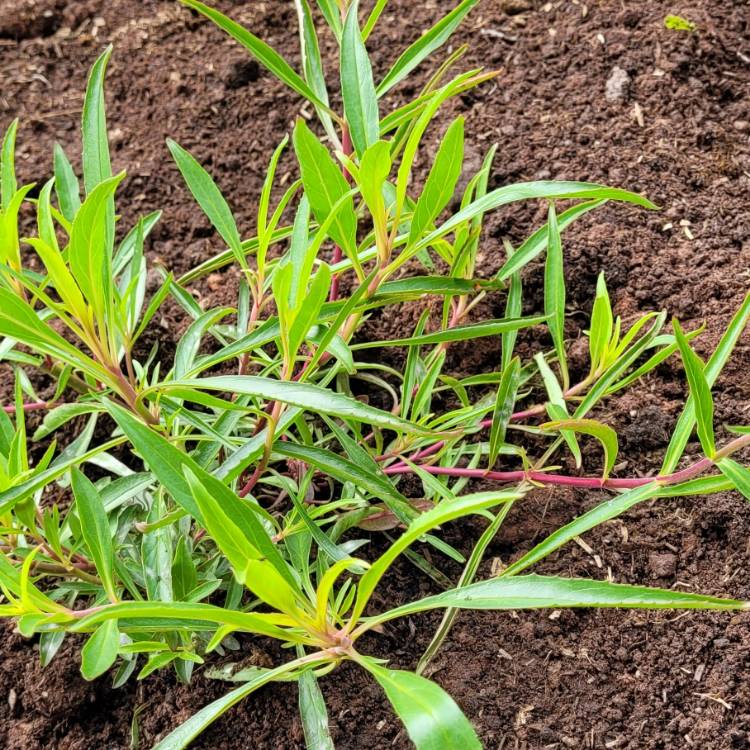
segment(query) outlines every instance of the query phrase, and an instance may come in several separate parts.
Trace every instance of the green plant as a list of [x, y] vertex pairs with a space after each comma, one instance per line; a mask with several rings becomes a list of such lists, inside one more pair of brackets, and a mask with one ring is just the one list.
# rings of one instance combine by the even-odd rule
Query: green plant
[[[458, 610], [595, 607], [746, 609], [746, 602], [610, 582], [541, 576], [526, 571], [562, 545], [644, 501], [737, 488], [750, 499], [750, 472], [735, 459], [750, 440], [746, 427], [733, 440], [715, 439], [711, 389], [750, 317], [749, 295], [705, 364], [690, 346], [701, 330], [685, 333], [676, 321], [667, 330], [665, 313], [647, 313], [626, 327], [613, 313], [604, 276], [599, 277], [588, 334], [589, 366], [583, 375], [567, 364], [563, 232], [573, 222], [610, 200], [655, 209], [645, 197], [623, 190], [577, 182], [530, 182], [490, 189], [494, 147], [450, 210], [463, 165], [464, 120], [449, 123], [423, 182], [415, 178], [416, 160], [444, 102], [492, 76], [475, 70], [443, 82], [462, 50], [449, 55], [414, 100], [381, 117], [381, 97], [445, 42], [476, 1], [465, 0], [412, 45], [376, 85], [364, 45], [388, 2], [379, 0], [361, 27], [355, 2], [347, 9], [325, 0], [316, 5], [340, 45], [343, 115], [331, 110], [309, 4], [299, 0], [303, 77], [258, 38], [212, 8], [184, 0], [239, 40], [265, 66], [313, 105], [334, 154], [301, 119], [290, 138], [301, 175], [272, 207], [275, 177], [287, 138], [274, 150], [258, 202], [255, 235], [246, 240], [213, 177], [180, 144], [167, 143], [186, 184], [227, 247], [180, 279], [166, 279], [144, 311], [144, 241], [158, 215], [143, 218], [115, 249], [114, 191], [124, 176], [110, 176], [103, 103], [103, 78], [109, 50], [96, 62], [89, 82], [83, 121], [84, 201], [69, 160], [57, 149], [54, 179], [35, 198], [39, 236], [24, 240], [44, 264], [44, 275], [24, 266], [16, 219], [30, 189], [17, 190], [13, 168], [14, 123], [2, 150], [3, 261], [0, 277], [0, 352], [12, 362], [43, 367], [59, 377], [54, 404], [39, 402], [20, 368], [11, 418], [0, 412], [1, 615], [17, 618], [22, 634], [39, 634], [46, 663], [69, 632], [90, 635], [82, 651], [82, 674], [92, 680], [117, 664], [116, 684], [170, 665], [185, 682], [209, 652], [241, 649], [238, 633], [275, 638], [295, 654], [274, 669], [206, 669], [206, 675], [240, 684], [155, 745], [162, 750], [182, 748], [223, 712], [268, 681], [297, 680], [308, 747], [332, 747], [318, 679], [346, 660], [357, 663], [378, 681], [418, 748], [479, 747], [479, 741], [467, 718], [444, 690], [420, 674], [443, 643]], [[618, 434], [595, 415], [599, 405], [678, 353], [684, 364], [690, 393], [657, 477], [618, 476]], [[535, 487], [560, 485], [611, 491], [612, 497], [552, 533], [488, 580], [475, 581], [485, 551], [509, 513]], [[438, 607], [446, 613], [416, 672], [393, 670], [362, 651], [361, 637], [393, 619]], [[500, 206], [529, 198], [547, 201], [549, 218], [516, 249], [506, 244], [507, 260], [490, 279], [477, 268], [484, 216]], [[140, 354], [137, 339], [168, 294], [191, 320], [167, 372], [156, 351]], [[432, 580], [440, 593], [384, 612], [373, 611], [372, 596], [391, 566], [402, 558]], [[362, 324], [377, 310], [428, 296], [439, 300], [437, 315], [425, 308], [411, 336], [383, 341], [362, 337]], [[54, 443], [33, 470], [25, 456], [24, 411], [47, 410], [36, 439], [44, 439], [75, 416], [88, 415], [87, 427], [56, 457]], [[237, 263], [241, 276], [236, 307], [203, 310], [185, 285], [228, 263]], [[502, 343], [498, 370], [459, 378], [446, 370], [447, 354], [456, 343], [495, 337]], [[466, 558], [442, 538], [439, 527], [471, 515], [485, 519], [486, 528]], [[521, 270], [539, 256], [545, 258], [545, 299], [524, 299]], [[599, 441], [604, 455], [598, 473], [582, 474], [581, 438]], [[477, 304], [491, 294], [505, 295], [505, 317], [476, 321]], [[400, 531], [378, 557], [367, 560], [365, 531]], [[102, 411], [118, 424], [111, 441], [90, 447]], [[395, 347], [407, 350], [400, 370], [367, 354]], [[515, 347], [523, 336], [532, 347], [543, 333], [550, 347], [523, 361]], [[72, 504], [52, 505], [44, 491], [55, 481], [71, 491]], [[677, 469], [694, 428], [704, 457]], [[464, 565], [457, 583], [440, 570], [446, 557]], [[497, 491], [470, 492], [473, 478], [498, 483]], [[413, 474], [422, 488], [417, 497], [408, 495], [403, 476]], [[381, 409], [356, 396], [365, 388], [388, 406]], [[71, 344], [49, 321], [65, 326], [85, 351]], [[80, 470], [85, 462], [100, 469], [95, 483]]]
[[672, 30], [694, 32], [696, 29], [696, 24], [681, 16], [669, 14], [664, 19], [664, 24], [666, 28]]

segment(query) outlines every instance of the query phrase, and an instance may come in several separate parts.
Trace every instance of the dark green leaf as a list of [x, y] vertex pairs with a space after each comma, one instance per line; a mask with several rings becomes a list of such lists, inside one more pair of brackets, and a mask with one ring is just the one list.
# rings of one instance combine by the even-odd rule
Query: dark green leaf
[[114, 663], [117, 656], [119, 645], [119, 634], [117, 620], [111, 619], [106, 621], [99, 626], [84, 645], [81, 651], [81, 673], [86, 680], [92, 680], [106, 672]]
[[695, 409], [698, 435], [704, 452], [708, 457], [712, 457], [715, 451], [713, 420], [714, 408], [710, 387], [706, 377], [704, 364], [690, 346], [678, 321], [673, 319], [673, 326], [677, 342], [680, 350], [688, 381], [691, 395], [695, 404]]
[[179, 0], [186, 6], [204, 15], [231, 36], [243, 46], [265, 67], [280, 80], [302, 96], [325, 110], [330, 111], [326, 103], [320, 100], [311, 87], [295, 72], [284, 58], [270, 46], [231, 19], [214, 9], [196, 0]]
[[479, 0], [463, 0], [454, 9], [431, 28], [423, 34], [403, 52], [377, 87], [377, 95], [382, 96], [405, 77], [426, 58], [445, 43], [450, 37], [470, 10], [476, 5]]
[[112, 543], [112, 537], [106, 512], [103, 501], [96, 488], [80, 470], [72, 469], [72, 485], [81, 526], [81, 532], [104, 588], [111, 601], [117, 601], [114, 579], [114, 551]]
[[345, 116], [356, 153], [361, 156], [367, 148], [379, 139], [379, 119], [378, 104], [369, 57], [361, 35], [358, 19], [358, 1], [354, 0], [349, 6], [344, 24], [341, 48], [341, 87]]
[[471, 724], [453, 699], [437, 684], [412, 672], [387, 669], [371, 659], [361, 658], [359, 663], [372, 674], [384, 690], [390, 702], [405, 726], [410, 738], [417, 750], [446, 750], [450, 748], [465, 750], [481, 750], [482, 746]]
[[89, 76], [83, 108], [82, 119], [83, 173], [86, 193], [90, 194], [99, 184], [112, 177], [112, 173], [109, 152], [104, 96], [104, 81], [107, 65], [112, 52], [111, 44], [94, 63]]
[[490, 437], [488, 465], [491, 469], [499, 454], [501, 447], [505, 441], [505, 436], [515, 402], [520, 381], [521, 362], [519, 358], [515, 356], [504, 371], [498, 388], [492, 422]]

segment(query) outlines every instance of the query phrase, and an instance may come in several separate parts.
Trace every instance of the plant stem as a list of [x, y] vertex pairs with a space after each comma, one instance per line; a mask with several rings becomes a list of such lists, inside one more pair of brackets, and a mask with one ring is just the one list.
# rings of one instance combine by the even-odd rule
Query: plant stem
[[[48, 409], [51, 408], [51, 402], [39, 401], [22, 404], [22, 409], [24, 412], [28, 412]], [[16, 409], [15, 405], [7, 405], [3, 407], [3, 411], [8, 414], [12, 414], [15, 413]]]
[[[523, 470], [502, 472], [467, 468], [420, 465], [421, 469], [431, 474], [458, 477], [487, 479], [505, 483], [529, 481], [544, 485], [557, 485], [591, 489], [630, 489], [646, 485], [656, 481], [663, 485], [677, 484], [695, 478], [713, 466], [722, 458], [726, 457], [750, 444], [750, 435], [744, 435], [727, 444], [724, 448], [717, 452], [713, 458], [705, 457], [685, 468], [670, 474], [652, 477], [611, 478], [599, 477], [577, 477], [532, 470], [528, 471]], [[398, 464], [383, 469], [386, 475], [410, 474], [415, 472], [409, 465]]]

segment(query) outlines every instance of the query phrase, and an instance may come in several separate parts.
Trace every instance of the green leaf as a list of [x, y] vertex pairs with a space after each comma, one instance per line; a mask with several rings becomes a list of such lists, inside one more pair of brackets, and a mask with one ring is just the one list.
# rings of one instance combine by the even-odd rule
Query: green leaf
[[[510, 256], [496, 276], [501, 280], [506, 280], [536, 257], [547, 248], [549, 233], [547, 223], [537, 230]], [[560, 214], [557, 218], [559, 232], [563, 231], [575, 220], [592, 210], [602, 206], [606, 203], [606, 199], [598, 199], [579, 203]]]
[[355, 623], [361, 615], [376, 586], [395, 559], [414, 542], [436, 527], [452, 520], [477, 513], [505, 502], [511, 502], [523, 496], [524, 492], [514, 491], [503, 491], [472, 494], [445, 501], [414, 519], [406, 530], [371, 566], [361, 577], [355, 603], [350, 620]]
[[653, 482], [623, 493], [602, 503], [555, 531], [503, 571], [503, 576], [511, 576], [521, 572], [532, 565], [541, 560], [574, 538], [620, 515], [636, 505], [659, 495], [660, 488], [657, 482]]
[[202, 14], [231, 36], [249, 51], [251, 55], [281, 81], [302, 96], [326, 111], [330, 112], [328, 105], [317, 96], [314, 90], [310, 87], [278, 52], [239, 24], [218, 11], [196, 0], [180, 0], [182, 4]]
[[[296, 643], [305, 643], [307, 639], [295, 636], [295, 633], [278, 627], [264, 613], [242, 612], [237, 610], [201, 603], [130, 601], [118, 604], [106, 606], [69, 626], [70, 632], [90, 632], [93, 627], [107, 621], [116, 620], [122, 624], [123, 630], [152, 633], [161, 630], [183, 630], [200, 631], [215, 630], [217, 626], [230, 626], [234, 630], [262, 635], [281, 640]], [[0, 558], [1, 568], [3, 558]]]
[[618, 608], [663, 609], [740, 610], [749, 608], [750, 603], [742, 601], [642, 586], [636, 586], [584, 579], [531, 575], [493, 578], [413, 602], [369, 619], [367, 624], [376, 624], [430, 609], [448, 607], [477, 610], [510, 610], [552, 608]]
[[115, 662], [119, 646], [119, 634], [117, 620], [112, 619], [105, 622], [98, 627], [84, 645], [81, 651], [81, 673], [86, 680], [93, 680], [106, 672]]
[[76, 216], [72, 226], [68, 251], [68, 259], [71, 271], [85, 299], [89, 302], [100, 325], [100, 329], [104, 329], [106, 312], [113, 282], [111, 269], [114, 234], [113, 195], [126, 174], [121, 174], [98, 182], [89, 192], [87, 197]]
[[468, 220], [479, 214], [485, 213], [512, 202], [534, 199], [561, 200], [565, 199], [596, 200], [620, 200], [651, 209], [657, 208], [652, 202], [640, 195], [623, 190], [590, 183], [558, 181], [539, 181], [510, 185], [499, 188], [474, 201], [427, 235], [411, 251], [416, 252], [422, 248], [427, 247]]
[[604, 450], [605, 465], [602, 478], [606, 479], [614, 466], [618, 452], [618, 443], [617, 434], [614, 429], [598, 421], [591, 419], [562, 419], [540, 425], [542, 430], [569, 430], [595, 437], [601, 443]]
[[431, 224], [452, 198], [457, 182], [462, 170], [464, 149], [464, 117], [458, 117], [450, 125], [442, 141], [413, 214], [408, 243], [413, 244]]
[[490, 469], [494, 464], [504, 443], [507, 429], [516, 399], [520, 380], [521, 363], [519, 358], [515, 356], [504, 371], [498, 388], [492, 422], [490, 436], [488, 465]]
[[302, 673], [298, 679], [299, 701], [299, 709], [302, 722], [307, 750], [335, 750], [329, 729], [328, 716], [324, 698], [321, 691], [316, 677], [313, 671], [309, 670]]
[[379, 665], [374, 659], [361, 658], [357, 661], [373, 675], [385, 692], [390, 702], [407, 729], [408, 734], [417, 750], [446, 750], [450, 748], [465, 750], [481, 750], [482, 746], [471, 724], [453, 699], [436, 683], [412, 672], [388, 669]]
[[317, 0], [317, 3], [328, 25], [333, 32], [337, 40], [340, 40], [342, 32], [342, 24], [340, 11], [336, 0]]
[[80, 187], [78, 179], [62, 147], [56, 142], [54, 149], [54, 168], [55, 190], [60, 209], [65, 219], [72, 223], [81, 204], [80, 197]]
[[240, 236], [231, 210], [222, 193], [211, 176], [189, 152], [171, 139], [167, 139], [167, 145], [191, 193], [224, 241], [234, 254], [236, 259], [242, 266], [246, 266], [245, 254], [243, 250]]
[[455, 341], [462, 341], [501, 334], [505, 332], [518, 330], [546, 322], [546, 316], [536, 316], [523, 318], [489, 320], [474, 324], [453, 327], [445, 330], [413, 337], [380, 341], [365, 342], [350, 346], [353, 350], [394, 346], [417, 346]]
[[192, 367], [200, 347], [201, 341], [207, 330], [211, 328], [220, 320], [232, 312], [232, 308], [219, 308], [209, 310], [193, 321], [178, 341], [174, 361], [174, 377], [178, 379], [187, 374]]
[[84, 182], [86, 193], [90, 194], [98, 185], [112, 177], [105, 110], [104, 89], [104, 81], [107, 65], [112, 52], [111, 44], [100, 56], [93, 65], [89, 75], [82, 113], [82, 155]]
[[548, 317], [548, 324], [561, 372], [563, 389], [568, 389], [569, 381], [564, 339], [565, 307], [565, 284], [563, 266], [563, 257], [559, 231], [554, 203], [550, 203], [549, 209], [547, 253], [545, 268], [544, 299], [544, 307], [545, 313]]
[[240, 500], [232, 490], [202, 468], [183, 451], [174, 446], [165, 438], [147, 427], [129, 412], [116, 404], [110, 402], [107, 409], [160, 482], [178, 503], [206, 529], [208, 523], [186, 477], [187, 472], [192, 475], [210, 499], [224, 509], [232, 508], [232, 517], [253, 545], [294, 588], [297, 584], [260, 519], [264, 513], [257, 505], [249, 500]]
[[207, 390], [249, 395], [264, 399], [279, 401], [318, 413], [337, 416], [345, 420], [353, 420], [400, 432], [423, 434], [433, 434], [430, 430], [410, 422], [385, 411], [370, 406], [350, 397], [316, 385], [286, 381], [280, 381], [257, 376], [215, 376], [199, 379], [177, 381], [160, 385], [159, 390], [168, 390], [174, 388], [184, 388], [200, 390]]
[[76, 502], [76, 506], [81, 526], [81, 532], [104, 588], [111, 601], [117, 601], [114, 576], [114, 552], [108, 518], [101, 496], [93, 484], [77, 467], [71, 473], [72, 487]]
[[106, 379], [106, 374], [100, 367], [63, 338], [47, 324], [41, 321], [29, 304], [9, 290], [0, 288], [0, 335], [12, 338], [28, 346], [35, 351], [69, 363], [101, 379]]
[[463, 0], [455, 8], [430, 29], [424, 33], [402, 53], [377, 87], [377, 97], [382, 96], [405, 77], [426, 58], [444, 44], [450, 37], [471, 9], [477, 4], [479, 0]]
[[[713, 353], [706, 363], [704, 374], [709, 387], [713, 386], [727, 361], [745, 328], [750, 317], [750, 292], [745, 297], [742, 304], [732, 319]], [[695, 422], [695, 404], [692, 395], [688, 400], [678, 421], [666, 452], [660, 474], [668, 474], [674, 471], [688, 441]]]
[[[258, 669], [257, 674], [250, 680], [202, 709], [155, 745], [151, 750], [183, 750], [209, 726], [229, 709], [254, 691], [266, 684], [291, 672], [299, 666], [299, 660], [281, 665], [273, 670]], [[319, 661], [326, 661], [325, 656]]]
[[[514, 271], [511, 275], [507, 295], [505, 310], [505, 314], [506, 318], [518, 318], [522, 316], [523, 298], [523, 290], [521, 276], [519, 271]], [[517, 331], [510, 331], [502, 334], [501, 339], [501, 367], [504, 372], [510, 364], [515, 347], [517, 336]], [[517, 252], [513, 250], [511, 243], [506, 241], [505, 246], [509, 256], [509, 260], [513, 258]]]
[[386, 223], [386, 209], [383, 193], [384, 185], [389, 175], [392, 165], [389, 142], [378, 140], [367, 148], [362, 156], [357, 181], [363, 198], [372, 216], [376, 231], [385, 234], [387, 230]]
[[358, 1], [354, 0], [349, 6], [343, 28], [341, 48], [341, 90], [343, 99], [345, 116], [356, 153], [361, 156], [367, 148], [379, 139], [379, 119], [378, 104], [369, 57], [363, 41], [358, 22]]
[[369, 37], [387, 4], [389, 0], [376, 0], [375, 4], [368, 17], [362, 31], [362, 35], [364, 42]]
[[591, 371], [595, 372], [604, 361], [607, 353], [607, 347], [612, 337], [613, 319], [611, 305], [603, 272], [598, 276], [595, 301], [593, 306], [589, 339], [589, 346], [591, 365]]
[[678, 321], [674, 318], [673, 325], [675, 335], [681, 354], [689, 385], [691, 395], [694, 399], [697, 425], [697, 431], [703, 450], [707, 457], [712, 457], [715, 452], [715, 445], [713, 423], [714, 408], [710, 387], [705, 374], [705, 366], [698, 356], [691, 348]]
[[748, 500], [750, 500], [750, 470], [746, 467], [729, 458], [724, 458], [717, 462], [718, 467], [724, 476], [728, 478], [740, 493]]
[[[333, 160], [327, 150], [310, 130], [303, 120], [299, 119], [294, 127], [293, 144], [299, 162], [305, 193], [317, 222], [322, 225], [332, 212], [333, 208], [349, 191], [349, 186], [340, 169]], [[329, 231], [334, 241], [346, 251], [348, 256], [356, 253], [357, 218], [355, 213], [353, 198], [348, 198], [338, 211]]]
[[355, 462], [319, 447], [302, 445], [286, 441], [277, 441], [274, 447], [274, 453], [310, 464], [325, 474], [333, 477], [343, 483], [350, 482], [383, 501], [403, 522], [408, 523], [415, 514], [408, 501], [393, 485], [386, 475], [379, 472], [370, 471], [362, 462]]
[[[315, 26], [308, 0], [295, 0], [295, 5], [297, 9], [300, 37], [301, 54], [305, 79], [320, 100], [328, 106], [329, 101], [325, 78]], [[332, 143], [338, 144], [338, 138], [330, 114], [324, 109], [316, 105], [316, 111]]]
[[0, 210], [7, 211], [11, 201], [17, 190], [17, 186], [15, 170], [15, 144], [19, 120], [16, 118], [10, 124], [4, 136], [0, 153]]
[[200, 507], [205, 527], [232, 567], [237, 580], [245, 585], [263, 601], [280, 611], [293, 615], [299, 610], [294, 598], [302, 595], [292, 573], [279, 554], [249, 501], [238, 498], [234, 493], [227, 491], [217, 497], [213, 489], [205, 483], [206, 473], [200, 479], [186, 466], [185, 475], [196, 504]]

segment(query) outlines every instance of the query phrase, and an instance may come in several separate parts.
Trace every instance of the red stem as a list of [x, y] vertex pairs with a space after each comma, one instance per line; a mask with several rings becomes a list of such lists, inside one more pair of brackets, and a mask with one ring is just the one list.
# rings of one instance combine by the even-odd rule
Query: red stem
[[[460, 477], [488, 479], [505, 483], [531, 481], [547, 485], [560, 485], [591, 489], [633, 489], [656, 481], [668, 485], [687, 481], [699, 475], [715, 464], [715, 461], [744, 446], [750, 441], [740, 439], [729, 444], [712, 459], [705, 457], [682, 470], [666, 475], [651, 477], [618, 478], [608, 479], [600, 477], [576, 477], [531, 470], [527, 471], [511, 471], [505, 472], [463, 468], [422, 465], [420, 468], [430, 474]], [[386, 475], [415, 473], [409, 465], [399, 464], [387, 467], [383, 470]]]
[[[23, 411], [26, 412], [49, 409], [52, 405], [50, 403], [43, 401], [24, 403], [22, 406]], [[10, 414], [15, 413], [16, 409], [15, 405], [7, 405], [3, 407], [4, 412]]]

